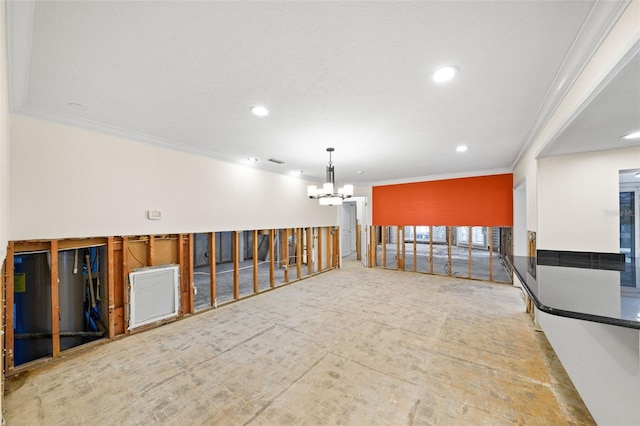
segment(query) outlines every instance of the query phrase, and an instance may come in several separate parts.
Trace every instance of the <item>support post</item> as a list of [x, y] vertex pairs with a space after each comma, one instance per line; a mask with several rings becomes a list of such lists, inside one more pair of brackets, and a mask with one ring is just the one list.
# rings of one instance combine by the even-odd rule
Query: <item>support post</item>
[[9, 242], [6, 256], [5, 265], [6, 280], [5, 283], [5, 298], [6, 302], [5, 313], [5, 349], [6, 353], [5, 360], [5, 365], [7, 371], [14, 367], [14, 325], [14, 294], [15, 286], [14, 281], [15, 277], [14, 272], [14, 242]]
[[259, 291], [259, 280], [258, 267], [259, 269], [258, 258], [259, 253], [258, 250], [258, 231], [253, 229], [253, 245], [252, 249], [253, 267], [253, 291], [256, 295]]
[[215, 232], [209, 232], [209, 259], [210, 281], [210, 305], [217, 309], [217, 300], [216, 265], [216, 236]]
[[235, 300], [239, 299], [239, 231], [233, 231], [233, 263], [234, 267], [233, 278], [233, 296]]
[[270, 269], [270, 287], [271, 289], [275, 288], [275, 233], [275, 229], [269, 229], [269, 247]]
[[306, 255], [307, 263], [308, 275], [313, 275], [313, 228], [310, 227], [306, 229]]
[[318, 258], [318, 265], [317, 269], [319, 273], [323, 270], [323, 265], [322, 252], [323, 248], [322, 239], [322, 228], [318, 226], [317, 230], [318, 238], [317, 248]]
[[492, 227], [488, 227], [489, 251], [489, 281], [493, 281], [493, 249], [492, 245], [493, 241], [492, 234]]
[[[51, 240], [50, 245], [50, 257], [51, 261], [50, 270], [51, 298], [51, 320], [52, 342], [52, 356], [55, 358], [60, 356], [60, 323], [59, 300], [59, 282], [58, 277], [59, 273], [58, 266], [58, 240]], [[92, 288], [93, 284], [90, 280], [89, 284]], [[91, 269], [91, 264], [86, 266]], [[91, 277], [90, 272], [88, 277]]]
[[301, 279], [302, 275], [302, 228], [295, 228], [296, 253], [295, 254], [296, 264], [296, 268], [297, 280]]
[[472, 254], [473, 236], [472, 232], [473, 228], [474, 227], [470, 226], [468, 228], [468, 241], [469, 245], [468, 254], [468, 278], [472, 278]]
[[115, 290], [114, 286], [115, 280], [114, 247], [114, 237], [107, 237], [107, 274], [108, 308], [108, 334], [109, 338], [115, 338]]
[[290, 229], [286, 228], [284, 231], [284, 239], [285, 241], [283, 245], [284, 247], [284, 251], [283, 255], [284, 259], [284, 280], [285, 284], [288, 284], [290, 279], [289, 274], [290, 251], [289, 249], [290, 245], [289, 243], [290, 233]]

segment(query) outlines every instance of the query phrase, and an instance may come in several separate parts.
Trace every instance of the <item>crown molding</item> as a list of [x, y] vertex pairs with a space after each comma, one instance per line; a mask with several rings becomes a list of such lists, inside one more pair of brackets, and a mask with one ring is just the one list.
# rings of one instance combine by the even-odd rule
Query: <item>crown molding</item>
[[575, 82], [631, 2], [632, 0], [613, 1], [601, 0], [596, 0], [564, 59], [562, 64], [554, 79], [549, 87], [532, 123], [526, 135], [522, 146], [512, 163], [511, 167], [513, 170], [541, 133]]

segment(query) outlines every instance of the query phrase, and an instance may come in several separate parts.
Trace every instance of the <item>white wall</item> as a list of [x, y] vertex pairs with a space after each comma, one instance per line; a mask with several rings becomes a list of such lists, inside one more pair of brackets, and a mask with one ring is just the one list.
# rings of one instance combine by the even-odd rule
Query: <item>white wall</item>
[[536, 315], [540, 325], [597, 424], [606, 425], [640, 425], [640, 407], [638, 403], [640, 392], [640, 332], [636, 329], [626, 328], [551, 315], [538, 311]]
[[513, 229], [512, 227], [513, 253], [516, 256], [527, 256], [527, 214], [526, 209], [527, 205], [526, 198], [526, 182], [524, 182], [514, 188], [513, 203]]
[[514, 165], [514, 184], [518, 185], [526, 181], [527, 219], [527, 230], [538, 231], [538, 193], [543, 191], [537, 188], [538, 172], [536, 161], [537, 153], [551, 140], [618, 63], [629, 51], [640, 38], [640, 26], [637, 21], [640, 14], [640, 1], [634, 0], [628, 6], [625, 11], [585, 68], [538, 136], [519, 158]]
[[609, 252], [619, 253], [619, 170], [640, 167], [640, 146], [631, 148], [556, 157], [543, 158], [538, 161], [539, 214], [538, 223], [538, 249]]
[[[8, 64], [8, 58], [6, 24], [6, 4], [5, 0], [0, 0], [0, 36], [0, 263], [5, 260], [8, 237], [7, 232], [8, 179], [9, 114]], [[4, 377], [0, 377], [0, 412], [2, 413], [4, 390]], [[0, 331], [0, 352], [2, 355], [1, 365], [4, 365], [4, 337]], [[3, 309], [4, 303], [0, 303], [0, 318], [4, 318], [4, 313]]]
[[[11, 114], [9, 213], [9, 240], [19, 240], [118, 235], [154, 234], [337, 225], [336, 208], [321, 206], [306, 197], [307, 181], [212, 159], [25, 116]], [[163, 219], [154, 221], [146, 219], [146, 211], [151, 209], [161, 210]]]

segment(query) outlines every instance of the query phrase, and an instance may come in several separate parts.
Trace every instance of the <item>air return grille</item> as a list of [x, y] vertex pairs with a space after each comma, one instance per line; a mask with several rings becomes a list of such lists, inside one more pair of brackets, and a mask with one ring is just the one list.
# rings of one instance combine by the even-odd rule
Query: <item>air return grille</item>
[[129, 273], [130, 290], [129, 299], [130, 303], [129, 330], [164, 319], [177, 316], [179, 309], [179, 265], [173, 265], [139, 269]]
[[281, 165], [282, 164], [284, 164], [284, 161], [273, 158], [269, 158], [268, 161]]

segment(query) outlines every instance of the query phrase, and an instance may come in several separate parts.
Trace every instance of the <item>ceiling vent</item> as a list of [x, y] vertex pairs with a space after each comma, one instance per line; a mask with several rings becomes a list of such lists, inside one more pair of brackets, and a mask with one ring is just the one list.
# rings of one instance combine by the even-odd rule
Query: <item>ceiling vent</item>
[[272, 158], [269, 158], [268, 161], [281, 165], [282, 164], [284, 164], [284, 161]]

